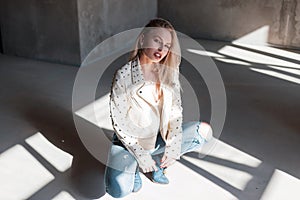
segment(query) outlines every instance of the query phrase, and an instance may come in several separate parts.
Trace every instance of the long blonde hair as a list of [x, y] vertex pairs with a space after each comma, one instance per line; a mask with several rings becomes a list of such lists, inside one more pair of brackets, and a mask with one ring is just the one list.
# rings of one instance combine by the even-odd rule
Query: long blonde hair
[[140, 44], [140, 40], [142, 36], [148, 32], [149, 32], [149, 29], [154, 28], [165, 28], [171, 33], [172, 39], [172, 43], [168, 53], [167, 54], [160, 62], [161, 65], [164, 66], [160, 71], [159, 73], [159, 77], [162, 82], [170, 86], [173, 86], [174, 82], [178, 82], [179, 84], [178, 78], [179, 80], [179, 67], [181, 60], [181, 54], [180, 47], [177, 35], [175, 30], [169, 21], [166, 20], [161, 18], [157, 18], [149, 21], [149, 22], [143, 29], [139, 35], [134, 46], [134, 48], [130, 55], [129, 60], [130, 61], [134, 60], [135, 59], [140, 56], [143, 50]]

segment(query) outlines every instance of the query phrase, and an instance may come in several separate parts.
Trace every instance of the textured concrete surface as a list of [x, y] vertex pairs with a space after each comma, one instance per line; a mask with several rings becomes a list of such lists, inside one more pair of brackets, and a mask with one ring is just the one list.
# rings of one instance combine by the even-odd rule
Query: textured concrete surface
[[80, 47], [81, 57], [82, 61], [93, 48], [102, 41], [111, 36], [120, 32], [125, 31], [132, 28], [139, 28], [144, 26], [150, 19], [154, 18], [157, 14], [157, 1], [149, 0], [138, 0], [140, 1], [132, 0], [123, 1], [113, 0], [78, 0], [78, 14], [80, 41]]
[[202, 38], [218, 40], [229, 41], [236, 39], [263, 26], [269, 26], [270, 32], [268, 42], [281, 46], [298, 48], [300, 47], [299, 32], [300, 0], [257, 0], [253, 1], [233, 0], [212, 0], [196, 1], [190, 0], [186, 1], [174, 0], [161, 0], [158, 4], [158, 16], [166, 18], [173, 22], [177, 30], [186, 33], [195, 38]]
[[14, 0], [2, 0], [0, 7], [0, 28], [2, 39], [3, 52], [8, 55], [13, 55], [66, 64], [80, 65], [91, 49], [102, 41], [114, 34], [133, 28], [144, 26], [148, 20], [157, 16], [165, 18], [171, 21], [177, 30], [199, 39], [210, 39], [224, 41], [231, 41], [265, 26], [269, 26], [269, 34], [267, 41], [272, 44], [292, 48], [300, 48], [300, 0], [258, 0], [254, 1], [232, 0], [208, 0], [198, 1], [190, 0], [184, 1], [172, 0], [129, 0], [125, 1], [111, 0], [93, 0], [61, 1], [56, 0], [46, 1], [28, 1], [21, 3]]
[[3, 52], [8, 55], [13, 55], [42, 60], [51, 61], [59, 63], [74, 64], [80, 63], [80, 49], [78, 27], [77, 8], [76, 1], [69, 0], [65, 1], [36, 1], [32, 0], [26, 1], [19, 1], [13, 0], [11, 1], [1, 1], [0, 14], [0, 22], [3, 48]]
[[[300, 183], [299, 155], [300, 149], [299, 100], [300, 96], [299, 53], [276, 49], [266, 50], [258, 47], [251, 49], [225, 42], [199, 40], [200, 44], [205, 48], [207, 52], [193, 51], [200, 57], [210, 55], [221, 73], [225, 86], [227, 97], [227, 114], [224, 128], [220, 137], [215, 142], [215, 146], [205, 158], [201, 157], [202, 150], [185, 155], [180, 161], [168, 169], [167, 175], [171, 181], [170, 185], [164, 186], [154, 184], [143, 174], [143, 187], [140, 192], [128, 196], [123, 199], [241, 199], [245, 200], [272, 199], [298, 199]], [[9, 199], [2, 188], [9, 190], [11, 195], [29, 195], [28, 199], [114, 199], [104, 192], [103, 177], [104, 166], [90, 155], [82, 143], [74, 126], [71, 110], [73, 84], [78, 68], [74, 66], [61, 65], [4, 55], [0, 55], [0, 78], [1, 82], [0, 105], [0, 153], [0, 199]], [[54, 166], [27, 141], [38, 133], [52, 144], [73, 157], [71, 167], [62, 172]], [[182, 72], [196, 89], [198, 99], [205, 99], [200, 102], [201, 119], [209, 119], [209, 98], [205, 88], [205, 84], [197, 77], [188, 62], [183, 61], [182, 66]], [[101, 79], [104, 88], [98, 92], [98, 97], [108, 93], [113, 71], [125, 62], [122, 57], [112, 65]], [[269, 68], [274, 58], [279, 68]], [[239, 54], [236, 49], [248, 51]], [[184, 108], [188, 106], [185, 100]], [[268, 75], [264, 72], [273, 72]], [[280, 74], [285, 76], [275, 77]], [[236, 51], [232, 52], [233, 46]]]
[[139, 0], [141, 1], [130, 0], [126, 1], [96, 0], [58, 1], [60, 0], [42, 1], [29, 1], [23, 2], [7, 0], [8, 1], [1, 1], [0, 12], [0, 23], [2, 39], [3, 53], [9, 55], [13, 55], [58, 63], [70, 64], [79, 66], [90, 51], [98, 44], [110, 36], [131, 28], [142, 27], [151, 19], [157, 15], [157, 1], [147, 0]]

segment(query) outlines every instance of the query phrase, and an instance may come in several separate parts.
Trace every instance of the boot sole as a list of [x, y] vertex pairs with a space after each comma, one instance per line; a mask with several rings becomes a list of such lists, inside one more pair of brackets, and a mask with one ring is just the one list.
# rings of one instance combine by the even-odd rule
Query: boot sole
[[157, 184], [166, 185], [170, 183], [164, 183], [158, 182], [153, 179], [151, 179], [152, 182]]

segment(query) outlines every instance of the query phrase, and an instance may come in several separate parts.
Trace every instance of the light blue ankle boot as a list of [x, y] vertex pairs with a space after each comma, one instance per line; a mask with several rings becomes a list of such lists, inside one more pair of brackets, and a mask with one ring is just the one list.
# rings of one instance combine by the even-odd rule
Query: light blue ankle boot
[[153, 171], [152, 174], [152, 181], [156, 183], [163, 184], [168, 184], [169, 182], [168, 178], [165, 175], [165, 169], [158, 166], [158, 170], [157, 171]]
[[168, 178], [165, 175], [165, 168], [161, 168], [160, 166], [161, 162], [160, 159], [161, 161], [161, 156], [153, 156], [154, 161], [155, 159], [156, 165], [158, 170], [157, 171], [153, 171], [152, 174], [152, 181], [156, 183], [164, 184], [168, 184], [169, 182]]
[[132, 192], [138, 192], [142, 187], [142, 180], [139, 173], [140, 173], [139, 171], [139, 167], [137, 167], [137, 169], [135, 173], [134, 186]]

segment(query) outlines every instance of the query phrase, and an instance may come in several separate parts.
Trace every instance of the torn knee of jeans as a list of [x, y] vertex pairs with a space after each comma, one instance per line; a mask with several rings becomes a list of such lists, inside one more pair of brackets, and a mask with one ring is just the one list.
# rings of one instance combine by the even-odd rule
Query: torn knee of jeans
[[211, 126], [207, 123], [206, 122], [203, 122], [199, 123], [197, 127], [197, 131], [201, 137], [202, 138], [207, 142], [212, 139], [213, 133]]

